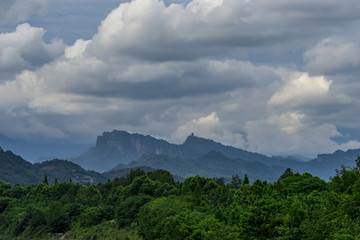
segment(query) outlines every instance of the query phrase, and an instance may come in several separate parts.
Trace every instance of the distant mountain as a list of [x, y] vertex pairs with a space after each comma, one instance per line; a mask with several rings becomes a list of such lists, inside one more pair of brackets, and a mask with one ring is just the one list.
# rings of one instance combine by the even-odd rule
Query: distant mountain
[[171, 155], [177, 154], [174, 152], [178, 150], [177, 145], [171, 144], [163, 140], [159, 140], [152, 137], [138, 134], [133, 134], [123, 131], [114, 131], [112, 132], [104, 132], [102, 136], [97, 136], [96, 146], [91, 148], [79, 157], [70, 160], [87, 169], [90, 169], [102, 172], [104, 172], [113, 168], [117, 165], [121, 163], [125, 164], [137, 159], [139, 157], [144, 154], [149, 154], [151, 153]]
[[0, 146], [0, 180], [13, 184], [17, 183], [22, 184], [35, 184], [43, 181], [45, 175], [47, 175], [49, 183], [54, 183], [55, 178], [59, 181], [63, 181], [67, 182], [71, 178], [73, 182], [84, 183], [95, 183], [104, 182], [108, 179], [97, 172], [85, 170], [76, 164], [69, 161], [57, 159], [40, 163], [32, 164], [10, 151], [4, 151]]
[[[138, 160], [129, 163], [126, 167], [148, 166], [154, 168], [169, 170], [173, 174], [178, 175], [184, 178], [191, 176], [199, 175], [207, 177], [223, 177], [229, 179], [236, 174], [242, 177], [247, 174], [251, 181], [258, 179], [272, 181], [276, 181], [286, 169], [285, 167], [277, 166], [269, 166], [257, 161], [246, 161], [238, 158], [234, 159], [228, 157], [216, 151], [212, 151], [197, 158], [182, 158], [178, 157], [174, 158], [164, 155], [159, 155], [153, 154], [141, 156]], [[122, 164], [120, 167], [124, 167]]]
[[312, 173], [312, 174], [324, 179], [328, 180], [330, 176], [335, 176], [336, 172], [336, 169], [340, 170], [342, 166], [349, 168], [349, 167], [353, 167], [356, 165], [355, 161], [360, 154], [360, 149], [352, 149], [346, 151], [338, 150], [331, 154], [319, 154], [318, 157], [306, 163], [306, 167], [307, 171]]
[[[182, 145], [173, 144], [152, 137], [139, 134], [131, 134], [124, 131], [114, 131], [110, 133], [106, 132], [98, 138], [95, 146], [75, 160], [81, 165], [65, 160], [56, 159], [39, 163], [32, 164], [10, 151], [5, 151], [0, 146], [0, 180], [15, 184], [40, 183], [46, 174], [50, 183], [56, 179], [60, 181], [67, 181], [71, 178], [73, 182], [86, 183], [95, 183], [104, 182], [108, 179], [126, 176], [133, 169], [139, 168], [149, 171], [156, 169], [164, 169], [170, 171], [173, 175], [178, 176], [178, 180], [190, 176], [199, 175], [209, 177], [222, 177], [229, 179], [234, 175], [242, 176], [246, 174], [253, 180], [258, 179], [274, 181], [289, 167], [296, 172], [308, 172], [323, 179], [327, 180], [336, 174], [336, 169], [343, 167], [354, 167], [356, 158], [360, 155], [360, 149], [344, 151], [339, 150], [331, 154], [319, 154], [317, 158], [307, 162], [299, 160], [293, 157], [270, 157], [256, 153], [249, 152], [229, 146], [223, 145], [212, 140], [197, 137], [191, 134]], [[82, 167], [93, 169], [99, 169], [106, 172], [102, 174], [86, 170]]]
[[218, 152], [229, 158], [237, 158], [248, 161], [257, 161], [262, 163], [269, 167], [277, 165], [281, 166], [294, 168], [303, 165], [303, 161], [297, 160], [295, 158], [269, 157], [261, 154], [249, 152], [241, 149], [221, 144], [209, 139], [206, 139], [191, 135], [186, 139], [184, 143], [180, 145], [168, 143], [167, 141], [154, 138], [150, 136], [146, 136], [139, 134], [132, 134], [125, 131], [115, 131], [109, 132], [104, 132], [103, 135], [98, 137], [96, 142], [96, 146], [91, 148], [79, 157], [70, 159], [86, 169], [90, 169], [102, 172], [104, 172], [120, 164], [126, 164], [137, 159], [143, 155], [155, 154], [168, 156], [172, 158], [197, 158], [209, 152], [214, 151]]
[[183, 144], [173, 144], [166, 141], [149, 136], [129, 133], [125, 131], [115, 131], [110, 132], [105, 132], [97, 138], [96, 146], [91, 148], [79, 157], [71, 160], [78, 164], [86, 169], [90, 169], [102, 172], [109, 171], [109, 169], [121, 169], [139, 166], [146, 166], [154, 168], [162, 168], [182, 177], [198, 174], [211, 177], [230, 176], [234, 174], [242, 174], [246, 173], [254, 178], [265, 179], [275, 179], [283, 169], [290, 168], [294, 171], [302, 173], [307, 172], [320, 177], [326, 180], [335, 175], [335, 169], [340, 169], [341, 165], [350, 166], [355, 166], [355, 160], [360, 153], [360, 150], [337, 151], [332, 154], [321, 154], [316, 158], [310, 161], [305, 162], [303, 157], [286, 156], [288, 157], [276, 156], [271, 157], [257, 153], [247, 151], [230, 146], [226, 146], [213, 140], [198, 137], [193, 134], [187, 137]]

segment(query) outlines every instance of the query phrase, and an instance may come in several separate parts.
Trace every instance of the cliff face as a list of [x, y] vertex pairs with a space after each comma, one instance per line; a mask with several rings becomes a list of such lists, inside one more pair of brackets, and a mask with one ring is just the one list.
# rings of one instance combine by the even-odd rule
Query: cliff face
[[160, 140], [150, 136], [146, 136], [139, 134], [132, 134], [125, 131], [113, 131], [111, 132], [104, 132], [102, 136], [97, 136], [96, 146], [90, 149], [78, 158], [72, 160], [87, 169], [90, 169], [102, 172], [109, 170], [119, 164], [126, 164], [137, 159], [144, 154], [162, 154], [171, 156], [175, 156], [179, 151], [179, 145], [171, 144], [163, 140]]
[[120, 155], [129, 155], [129, 154], [140, 157], [143, 154], [147, 154], [151, 153], [171, 155], [174, 154], [174, 150], [178, 145], [171, 144], [163, 140], [160, 140], [150, 136], [146, 136], [139, 134], [131, 134], [125, 131], [114, 131], [112, 132], [104, 132], [102, 136], [97, 137], [96, 148], [100, 149], [105, 148], [111, 148]]

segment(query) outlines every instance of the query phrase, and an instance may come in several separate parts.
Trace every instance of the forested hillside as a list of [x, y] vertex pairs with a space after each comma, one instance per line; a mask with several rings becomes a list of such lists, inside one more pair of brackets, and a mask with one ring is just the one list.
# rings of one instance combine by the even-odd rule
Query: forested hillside
[[233, 176], [231, 182], [225, 186], [221, 178], [208, 178], [197, 176], [186, 178], [183, 183], [175, 182], [169, 171], [157, 170], [146, 173], [140, 169], [130, 172], [127, 177], [117, 178], [104, 184], [90, 185], [82, 185], [70, 182], [59, 182], [49, 185], [45, 183], [34, 185], [14, 185], [0, 182], [0, 239], [48, 239], [52, 237], [60, 237], [67, 239], [232, 239], [359, 239], [360, 233], [360, 157], [355, 168], [351, 169], [340, 169], [329, 183], [307, 173], [299, 174], [287, 169], [275, 183], [257, 180], [250, 185], [247, 176]]
[[4, 181], [13, 184], [35, 184], [43, 182], [45, 175], [47, 178], [48, 182], [63, 181], [67, 181], [70, 179], [75, 182], [80, 183], [93, 183], [106, 182], [107, 178], [99, 173], [92, 171], [88, 171], [82, 168], [78, 165], [69, 161], [56, 159], [39, 163], [32, 164], [10, 151], [4, 151], [0, 146], [0, 181]]

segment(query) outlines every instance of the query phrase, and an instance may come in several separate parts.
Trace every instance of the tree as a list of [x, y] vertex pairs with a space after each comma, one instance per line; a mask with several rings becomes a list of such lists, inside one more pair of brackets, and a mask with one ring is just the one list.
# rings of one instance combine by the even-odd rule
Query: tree
[[245, 175], [243, 184], [249, 184], [249, 179], [246, 173]]
[[147, 195], [137, 195], [135, 196], [131, 196], [120, 202], [116, 209], [115, 218], [120, 229], [121, 228], [130, 225], [135, 218], [135, 216], [143, 205], [152, 200], [152, 197], [151, 197]]
[[48, 185], [48, 178], [46, 174], [44, 177], [43, 183], [47, 185]]
[[232, 176], [231, 183], [230, 182], [230, 187], [234, 189], [239, 189], [241, 187], [242, 183], [242, 181], [240, 177], [236, 174], [235, 176]]
[[55, 233], [60, 232], [65, 232], [69, 229], [70, 225], [70, 220], [69, 215], [65, 212], [63, 206], [59, 203], [61, 202], [52, 202], [50, 204], [45, 212], [45, 216], [48, 228], [49, 228], [50, 232]]
[[214, 177], [213, 179], [215, 183], [216, 183], [220, 186], [224, 186], [225, 185], [224, 181], [224, 177]]
[[150, 179], [154, 181], [158, 181], [162, 183], [167, 183], [171, 185], [175, 185], [175, 181], [173, 176], [172, 176], [170, 172], [169, 172], [165, 170], [159, 169], [152, 172], [148, 172], [147, 175]]
[[287, 168], [284, 173], [280, 176], [279, 180], [282, 180], [288, 178], [286, 177], [290, 177], [294, 175], [293, 171], [289, 168]]
[[358, 155], [356, 160], [355, 160], [357, 168], [360, 168], [360, 155]]

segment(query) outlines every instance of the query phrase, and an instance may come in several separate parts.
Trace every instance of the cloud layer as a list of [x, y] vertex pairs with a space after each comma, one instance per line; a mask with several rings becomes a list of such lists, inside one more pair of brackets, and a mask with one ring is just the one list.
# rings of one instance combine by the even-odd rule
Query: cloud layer
[[211, 138], [224, 143], [267, 154], [301, 154], [312, 157], [317, 153], [334, 151], [338, 148], [359, 147], [360, 136], [341, 134], [341, 128], [360, 130], [356, 123], [360, 114], [359, 87], [359, 36], [353, 31], [359, 24], [360, 4], [356, 1], [305, 1], [297, 2], [277, 0], [269, 2], [262, 0], [205, 0], [179, 1], [172, 3], [155, 0], [136, 0], [122, 3], [99, 24], [98, 31], [91, 39], [78, 39], [74, 44], [67, 46], [60, 40], [44, 41], [45, 29], [32, 26], [26, 23], [20, 25], [12, 32], [0, 34], [0, 109], [1, 133], [11, 136], [27, 138], [73, 139], [94, 142], [95, 136], [106, 130], [121, 129], [155, 135], [180, 143], [192, 132], [200, 136]]

